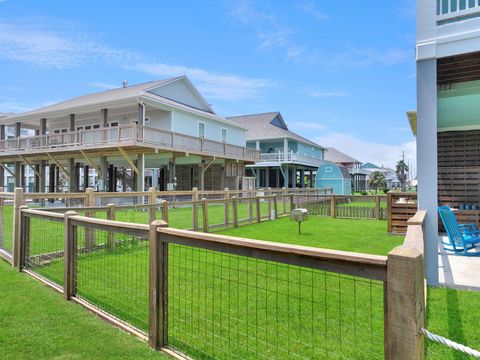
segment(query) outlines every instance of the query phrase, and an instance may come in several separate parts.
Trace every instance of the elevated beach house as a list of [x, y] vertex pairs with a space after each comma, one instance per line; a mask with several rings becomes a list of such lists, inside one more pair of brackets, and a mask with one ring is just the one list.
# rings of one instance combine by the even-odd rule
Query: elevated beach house
[[287, 125], [282, 116], [279, 112], [271, 112], [257, 114], [229, 117], [228, 120], [247, 128], [247, 147], [260, 152], [260, 158], [253, 164], [246, 165], [247, 174], [256, 177], [256, 187], [284, 187], [291, 188], [298, 187], [303, 188], [308, 186], [313, 187], [315, 182], [315, 174], [324, 157], [325, 148], [289, 130]]
[[[107, 91], [83, 96], [25, 113], [0, 117], [0, 179], [4, 179], [4, 171], [10, 172], [15, 181], [15, 186], [26, 186], [25, 167], [32, 168], [35, 174], [33, 188], [35, 192], [80, 191], [88, 187], [106, 191], [143, 190], [150, 186], [163, 190], [189, 190], [193, 187], [209, 190], [240, 187], [245, 171], [245, 165], [254, 163], [260, 159], [258, 150], [246, 146], [246, 127], [216, 114], [186, 76], [123, 87]], [[23, 129], [32, 129], [34, 136], [26, 136]], [[14, 136], [7, 137], [7, 127], [13, 128]]]
[[456, 208], [462, 203], [480, 205], [480, 116], [480, 35], [480, 5], [479, 1], [445, 0], [418, 0], [416, 4], [417, 8], [417, 40], [416, 49], [417, 71], [417, 111], [410, 112], [408, 116], [417, 140], [417, 155], [418, 203], [420, 210], [428, 210], [425, 227], [427, 276], [430, 283], [435, 285], [439, 282], [438, 259], [438, 247], [439, 243], [437, 206], [447, 204]]

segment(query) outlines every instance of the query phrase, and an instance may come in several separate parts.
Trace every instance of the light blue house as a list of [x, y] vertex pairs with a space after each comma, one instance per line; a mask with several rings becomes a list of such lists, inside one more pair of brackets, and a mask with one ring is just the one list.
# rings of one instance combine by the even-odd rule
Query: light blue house
[[324, 158], [325, 148], [289, 130], [287, 125], [282, 116], [279, 112], [266, 113], [238, 116], [228, 118], [226, 119], [247, 128], [247, 148], [260, 150], [260, 159], [254, 164], [246, 165], [247, 176], [254, 176], [256, 180], [256, 187], [285, 187], [289, 188], [296, 187], [313, 187], [315, 172]]
[[316, 178], [316, 188], [332, 188], [334, 194], [341, 195], [352, 195], [352, 177], [350, 173], [347, 168], [328, 161], [324, 161], [318, 168]]

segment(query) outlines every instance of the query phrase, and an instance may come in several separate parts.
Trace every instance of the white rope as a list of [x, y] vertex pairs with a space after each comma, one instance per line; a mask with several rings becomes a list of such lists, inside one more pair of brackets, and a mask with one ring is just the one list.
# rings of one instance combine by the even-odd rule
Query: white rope
[[466, 346], [452, 341], [441, 336], [434, 334], [423, 328], [422, 327], [421, 331], [427, 338], [433, 341], [447, 346], [451, 348], [477, 358], [480, 358], [480, 351], [478, 351]]

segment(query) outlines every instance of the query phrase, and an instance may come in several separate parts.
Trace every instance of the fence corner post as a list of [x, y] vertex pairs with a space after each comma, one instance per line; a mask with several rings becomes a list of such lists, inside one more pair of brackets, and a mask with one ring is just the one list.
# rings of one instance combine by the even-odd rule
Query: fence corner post
[[380, 220], [381, 218], [381, 199], [380, 195], [376, 195], [375, 198], [375, 215], [377, 220]]
[[198, 205], [197, 203], [199, 199], [198, 196], [198, 188], [193, 186], [192, 191], [192, 230], [194, 231], [198, 231]]
[[162, 242], [158, 232], [158, 228], [169, 226], [164, 220], [155, 220], [150, 224], [149, 237], [149, 311], [148, 334], [148, 343], [151, 348], [158, 350], [167, 345], [168, 339], [168, 243]]
[[28, 209], [28, 206], [22, 204], [19, 208], [19, 230], [18, 243], [16, 247], [17, 251], [15, 254], [16, 258], [15, 262], [18, 271], [22, 271], [22, 268], [25, 267], [25, 263], [28, 249], [29, 249], [30, 232], [30, 219], [22, 214], [22, 210]]
[[233, 225], [236, 229], [238, 226], [238, 205], [237, 198], [238, 197], [234, 196], [232, 198], [232, 202], [233, 220]]
[[71, 217], [78, 214], [74, 211], [67, 211], [64, 215], [64, 299], [68, 301], [71, 297], [75, 296], [76, 290], [76, 278], [75, 271], [76, 267], [75, 264], [76, 260], [77, 242], [77, 229], [72, 225], [71, 221]]
[[398, 246], [388, 253], [387, 280], [384, 288], [385, 298], [385, 334], [384, 339], [385, 359], [389, 360], [401, 358], [424, 360], [424, 344], [425, 340], [421, 330], [425, 323], [425, 313], [423, 256], [417, 249], [405, 246]]
[[330, 195], [330, 215], [332, 218], [336, 218], [336, 201], [335, 194], [333, 193], [331, 194]]
[[85, 190], [86, 194], [86, 206], [92, 207], [96, 205], [94, 190], [91, 188], [89, 187]]
[[206, 198], [202, 198], [202, 208], [203, 228], [203, 232], [208, 233], [209, 231], [208, 224], [209, 226], [208, 211], [208, 202]]
[[225, 200], [224, 207], [224, 221], [225, 227], [228, 227], [230, 221], [229, 216], [229, 205], [230, 191], [228, 187], [224, 189], [224, 202]]
[[169, 213], [168, 215], [169, 209], [169, 204], [167, 200], [163, 200], [162, 203], [162, 220], [167, 223], [169, 222]]
[[20, 246], [21, 238], [20, 240], [21, 232], [20, 230], [21, 226], [21, 207], [24, 203], [23, 192], [23, 188], [19, 187], [14, 189], [14, 204], [13, 208], [14, 212], [13, 217], [13, 230], [12, 239], [13, 243], [12, 252], [13, 262], [12, 266], [17, 268], [19, 266], [20, 254]]
[[148, 221], [149, 223], [153, 222], [156, 218], [156, 209], [155, 205], [157, 202], [157, 197], [156, 190], [154, 187], [150, 187], [148, 191], [148, 203], [150, 206], [148, 209]]

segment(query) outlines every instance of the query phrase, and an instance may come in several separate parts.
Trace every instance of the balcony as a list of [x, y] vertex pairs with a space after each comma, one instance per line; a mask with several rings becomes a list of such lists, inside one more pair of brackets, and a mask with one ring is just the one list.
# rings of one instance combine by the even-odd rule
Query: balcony
[[284, 152], [279, 152], [275, 153], [266, 153], [260, 154], [260, 160], [255, 164], [258, 166], [278, 166], [282, 164], [294, 164], [305, 165], [315, 167], [319, 166], [323, 160], [321, 159], [303, 155], [291, 152], [286, 153]]
[[37, 153], [63, 152], [105, 148], [113, 148], [131, 146], [136, 146], [171, 151], [177, 151], [195, 154], [250, 161], [258, 161], [260, 157], [259, 151], [245, 147], [162, 130], [153, 128], [139, 126], [133, 124], [123, 126], [70, 132], [9, 139], [0, 141], [0, 157], [24, 155], [31, 155]]
[[436, 6], [437, 16], [437, 24], [440, 25], [457, 21], [465, 20], [470, 18], [479, 17], [480, 15], [480, 0], [437, 0]]

